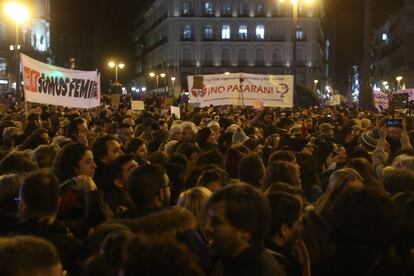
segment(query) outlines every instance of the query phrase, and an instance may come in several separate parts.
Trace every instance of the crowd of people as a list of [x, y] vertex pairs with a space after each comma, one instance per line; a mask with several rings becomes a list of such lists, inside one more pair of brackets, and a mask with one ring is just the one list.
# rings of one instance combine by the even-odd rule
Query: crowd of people
[[95, 110], [78, 110], [48, 106], [31, 107], [28, 113], [8, 110], [0, 118], [0, 275], [125, 275], [284, 275], [288, 276], [331, 275], [414, 275], [414, 116], [392, 114], [392, 118], [401, 118], [401, 126], [388, 126], [387, 121], [391, 115], [343, 107], [280, 109], [225, 106], [198, 108], [182, 107], [180, 119], [161, 107], [161, 102], [151, 99], [145, 111], [132, 112], [128, 104], [122, 103], [116, 108], [107, 105]]

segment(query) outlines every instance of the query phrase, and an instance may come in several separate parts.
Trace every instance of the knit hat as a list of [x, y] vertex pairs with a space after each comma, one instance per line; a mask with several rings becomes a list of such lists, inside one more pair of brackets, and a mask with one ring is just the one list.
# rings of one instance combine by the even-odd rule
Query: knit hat
[[209, 129], [211, 128], [204, 128], [200, 130], [199, 130], [196, 135], [196, 142], [201, 149], [207, 145], [207, 140], [212, 133], [213, 132]]
[[243, 130], [239, 128], [233, 133], [232, 140], [232, 144], [242, 144], [250, 138], [245, 134]]
[[368, 151], [372, 151], [375, 150], [377, 143], [379, 139], [379, 132], [378, 128], [375, 128], [375, 129], [364, 132], [359, 139], [359, 143]]

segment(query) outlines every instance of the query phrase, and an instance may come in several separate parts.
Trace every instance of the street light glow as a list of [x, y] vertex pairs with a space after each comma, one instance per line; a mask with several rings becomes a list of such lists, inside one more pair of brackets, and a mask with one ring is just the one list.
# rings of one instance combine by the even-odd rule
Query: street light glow
[[385, 86], [387, 86], [388, 82], [387, 81], [383, 81], [382, 84]]
[[397, 76], [396, 79], [399, 83], [403, 78], [402, 76]]
[[151, 78], [155, 77], [155, 73], [154, 72], [150, 72], [149, 75]]
[[163, 78], [167, 75], [164, 73], [162, 73], [160, 74], [161, 78]]
[[142, 89], [142, 92], [144, 92], [148, 89], [146, 87], [142, 87], [141, 91]]
[[291, 0], [291, 2], [293, 5], [297, 5], [298, 0]]
[[108, 64], [109, 67], [113, 68], [117, 65], [112, 61], [110, 61]]
[[171, 77], [171, 80], [174, 81], [177, 79], [175, 77]]
[[12, 3], [6, 3], [4, 8], [5, 14], [13, 20], [18, 24], [28, 20], [30, 19], [29, 11], [26, 7], [20, 4], [15, 2], [10, 2]]
[[125, 64], [121, 63], [117, 66], [121, 69], [123, 69], [125, 66]]
[[230, 72], [225, 72], [224, 75], [230, 75]]
[[314, 83], [314, 84], [318, 84], [319, 80], [316, 80], [315, 78]]

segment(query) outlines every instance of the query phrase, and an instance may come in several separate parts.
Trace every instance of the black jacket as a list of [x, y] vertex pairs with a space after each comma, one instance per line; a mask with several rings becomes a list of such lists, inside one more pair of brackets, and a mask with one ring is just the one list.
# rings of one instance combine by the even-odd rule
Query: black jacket
[[273, 242], [269, 241], [266, 245], [267, 248], [276, 260], [277, 260], [281, 267], [285, 272], [287, 276], [302, 276], [303, 274], [303, 268], [297, 257], [294, 253], [292, 249], [288, 248], [285, 248], [278, 245]]

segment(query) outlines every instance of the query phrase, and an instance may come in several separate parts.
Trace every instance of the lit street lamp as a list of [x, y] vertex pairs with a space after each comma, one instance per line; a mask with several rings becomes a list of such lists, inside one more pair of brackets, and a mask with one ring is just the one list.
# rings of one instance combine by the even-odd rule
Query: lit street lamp
[[117, 86], [122, 86], [121, 83], [118, 82], [118, 68], [121, 69], [123, 69], [125, 66], [126, 65], [122, 63], [116, 64], [115, 62], [111, 61], [108, 64], [109, 67], [111, 68], [115, 68], [115, 83], [112, 85]]
[[397, 83], [397, 90], [400, 89], [400, 85], [401, 81], [403, 78], [402, 76], [398, 76], [396, 77]]
[[172, 94], [174, 97], [175, 89], [175, 83], [176, 77], [171, 77], [172, 85]]
[[156, 77], [156, 90], [158, 93], [159, 85], [159, 77], [164, 78], [166, 77], [166, 74], [164, 73], [157, 74], [153, 72], [151, 72], [150, 71], [149, 76], [152, 78]]
[[[21, 104], [20, 81], [20, 56], [19, 52], [20, 48], [19, 41], [19, 24], [29, 20], [30, 16], [29, 11], [25, 6], [16, 2], [5, 3], [4, 10], [5, 14], [15, 22], [15, 45], [14, 47], [16, 57], [16, 95], [17, 103]], [[13, 48], [10, 47], [11, 51]]]

